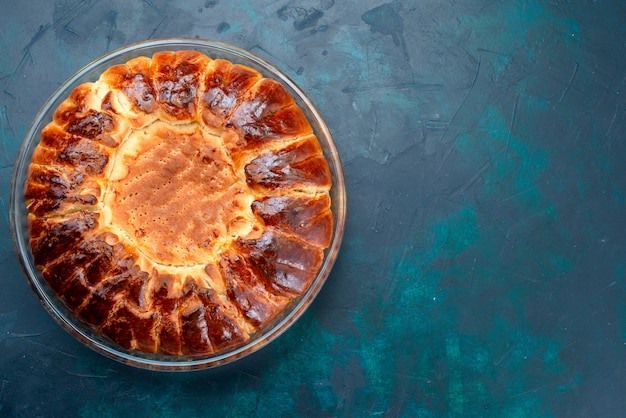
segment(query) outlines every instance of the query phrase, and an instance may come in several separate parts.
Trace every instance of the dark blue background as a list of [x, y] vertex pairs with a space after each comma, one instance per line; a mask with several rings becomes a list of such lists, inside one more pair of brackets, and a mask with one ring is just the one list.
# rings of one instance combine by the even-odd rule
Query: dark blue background
[[[0, 379], [0, 416], [234, 416], [620, 416], [626, 409], [626, 165], [626, 2], [603, 0], [404, 0], [396, 2], [312, 0], [220, 1], [110, 0], [0, 1]], [[144, 39], [182, 36], [212, 39], [234, 44], [270, 61], [294, 79], [314, 101], [332, 130], [344, 163], [349, 199], [346, 235], [335, 269], [310, 310], [284, 336], [254, 355], [220, 369], [182, 374], [163, 374], [134, 369], [99, 356], [70, 337], [48, 317], [25, 280], [11, 242], [8, 212], [10, 177], [23, 135], [46, 98], [79, 68], [112, 49]]]

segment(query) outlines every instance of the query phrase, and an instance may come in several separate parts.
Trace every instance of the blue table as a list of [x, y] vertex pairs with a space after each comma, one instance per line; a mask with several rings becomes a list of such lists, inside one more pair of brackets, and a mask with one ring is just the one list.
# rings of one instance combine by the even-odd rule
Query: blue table
[[[326, 0], [168, 2], [164, 0], [124, 1], [71, 0], [39, 1], [0, 3], [0, 287], [0, 415], [5, 416], [419, 416], [620, 416], [626, 401], [626, 1], [509, 0], [497, 1], [450, 0], [337, 2]], [[180, 36], [207, 38], [234, 44], [267, 59], [292, 77], [317, 105], [331, 129], [344, 162], [349, 204], [344, 243], [332, 275], [308, 312], [284, 336], [253, 355], [223, 368], [182, 374], [157, 373], [132, 368], [100, 356], [73, 339], [48, 316], [27, 284], [12, 245], [8, 217], [10, 177], [22, 138], [43, 102], [63, 81], [92, 60], [116, 48], [145, 39]]]

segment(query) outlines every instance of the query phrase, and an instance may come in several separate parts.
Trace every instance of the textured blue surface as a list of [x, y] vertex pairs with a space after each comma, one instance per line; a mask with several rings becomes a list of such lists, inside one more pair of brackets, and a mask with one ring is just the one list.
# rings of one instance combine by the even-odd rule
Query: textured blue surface
[[[619, 1], [451, 0], [335, 2], [331, 0], [191, 1], [180, 4], [163, 0], [125, 1], [82, 0], [13, 2], [0, 3], [0, 385], [0, 416], [403, 416], [508, 416], [620, 416], [626, 406], [626, 99], [626, 3]], [[217, 370], [184, 374], [161, 374], [135, 370], [102, 357], [77, 343], [48, 317], [24, 279], [10, 239], [8, 206], [11, 171], [24, 133], [46, 98], [76, 70], [106, 52], [135, 41], [172, 36], [199, 37], [232, 43], [267, 59], [292, 77], [317, 105], [332, 130], [344, 163], [349, 199], [347, 230], [336, 267], [310, 310], [284, 336], [251, 357]]]

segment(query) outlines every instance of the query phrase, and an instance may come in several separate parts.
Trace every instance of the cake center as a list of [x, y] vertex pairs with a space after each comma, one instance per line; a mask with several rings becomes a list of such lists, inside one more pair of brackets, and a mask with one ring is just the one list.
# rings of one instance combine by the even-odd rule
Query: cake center
[[250, 207], [252, 196], [245, 185], [237, 179], [229, 160], [221, 145], [221, 139], [207, 133], [195, 124], [179, 126], [159, 121], [141, 129], [134, 129], [117, 151], [107, 187], [105, 206], [110, 209], [111, 223], [122, 229], [138, 249], [155, 263], [171, 266], [189, 266], [210, 261], [216, 257], [216, 250], [225, 242], [244, 234], [252, 228], [253, 218]]

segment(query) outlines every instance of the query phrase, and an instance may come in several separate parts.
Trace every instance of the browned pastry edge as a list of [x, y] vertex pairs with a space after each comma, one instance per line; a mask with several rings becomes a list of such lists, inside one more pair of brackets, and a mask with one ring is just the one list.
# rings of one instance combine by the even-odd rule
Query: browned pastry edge
[[[52, 122], [46, 126], [31, 161], [24, 195], [29, 212], [28, 223], [31, 251], [43, 277], [67, 307], [87, 325], [125, 349], [174, 356], [205, 356], [221, 353], [246, 343], [252, 336], [269, 326], [292, 302], [309, 288], [322, 264], [325, 250], [330, 244], [333, 228], [330, 197], [331, 177], [327, 163], [305, 115], [282, 85], [250, 68], [192, 51], [154, 53], [153, 58], [139, 57], [106, 70], [98, 81], [78, 86], [55, 111]], [[141, 247], [142, 233], [117, 224], [117, 192], [130, 196], [132, 191], [115, 186], [147, 151], [126, 141], [159, 120], [167, 124], [173, 142], [178, 132], [189, 132], [195, 125], [204, 131], [204, 138], [218, 138], [234, 183], [250, 197], [248, 207], [232, 206], [241, 213], [206, 255], [187, 263], [167, 265]], [[155, 183], [152, 179], [134, 193], [143, 193]], [[213, 157], [206, 159], [200, 155], [198, 161], [214, 165]], [[160, 157], [161, 161], [176, 161], [167, 153]], [[211, 168], [206, 175], [226, 172]], [[165, 169], [154, 170], [162, 177]]]

